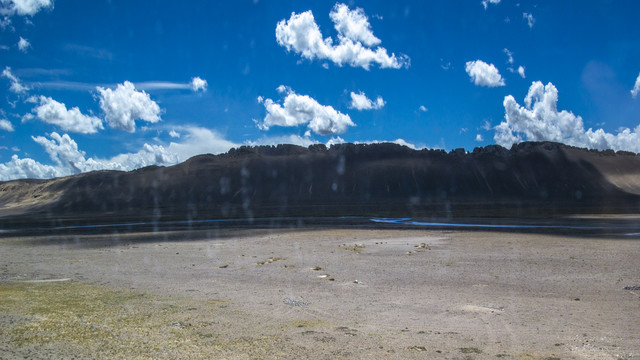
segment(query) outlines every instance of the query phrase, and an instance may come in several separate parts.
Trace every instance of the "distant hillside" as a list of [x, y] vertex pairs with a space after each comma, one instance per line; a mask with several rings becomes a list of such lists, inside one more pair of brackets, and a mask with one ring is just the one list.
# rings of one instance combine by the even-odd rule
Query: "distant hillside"
[[63, 219], [113, 221], [124, 219], [197, 219], [281, 216], [340, 216], [353, 215], [376, 216], [547, 216], [577, 213], [637, 213], [640, 208], [640, 155], [623, 152], [586, 150], [548, 142], [526, 142], [514, 146], [509, 150], [499, 146], [489, 146], [467, 153], [461, 149], [448, 152], [437, 150], [415, 150], [395, 144], [339, 144], [328, 149], [323, 145], [313, 145], [308, 148], [291, 145], [241, 147], [220, 155], [200, 155], [172, 167], [149, 167], [129, 172], [99, 171], [51, 180], [19, 180], [0, 183], [0, 219]]

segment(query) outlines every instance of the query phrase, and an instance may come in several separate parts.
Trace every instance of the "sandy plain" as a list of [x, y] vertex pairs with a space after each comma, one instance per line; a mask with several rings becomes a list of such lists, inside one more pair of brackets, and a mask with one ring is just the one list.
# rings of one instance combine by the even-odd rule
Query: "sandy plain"
[[34, 237], [12, 237], [5, 234], [0, 241], [0, 358], [66, 359], [71, 358], [176, 359], [180, 358], [227, 359], [631, 359], [640, 358], [640, 241], [634, 238], [579, 237], [534, 234], [468, 231], [327, 229], [312, 228], [291, 230], [240, 230], [88, 235], [45, 235]]

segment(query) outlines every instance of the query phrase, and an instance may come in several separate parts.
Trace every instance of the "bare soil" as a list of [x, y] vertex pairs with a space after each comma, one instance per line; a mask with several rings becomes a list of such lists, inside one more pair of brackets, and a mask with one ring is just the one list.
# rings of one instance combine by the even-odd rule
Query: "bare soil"
[[640, 242], [636, 239], [585, 238], [511, 233], [410, 230], [358, 230], [310, 229], [203, 233], [199, 240], [180, 241], [177, 233], [21, 237], [0, 239], [0, 358], [66, 359], [71, 358], [111, 358], [328, 359], [346, 358], [377, 359], [631, 359], [640, 357], [640, 292], [632, 289], [640, 284]]

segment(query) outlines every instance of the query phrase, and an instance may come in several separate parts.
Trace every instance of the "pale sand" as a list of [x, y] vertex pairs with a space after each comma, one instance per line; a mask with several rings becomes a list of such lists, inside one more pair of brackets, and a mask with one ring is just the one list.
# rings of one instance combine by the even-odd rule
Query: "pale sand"
[[[101, 289], [115, 289], [144, 295], [127, 299], [123, 305], [108, 303], [116, 315], [149, 311], [149, 320], [125, 330], [89, 315], [66, 314], [77, 323], [109, 330], [109, 339], [80, 338], [19, 341], [18, 336], [29, 336], [30, 329], [17, 328], [43, 320], [47, 315], [28, 313], [21, 307], [0, 307], [0, 350], [0, 358], [70, 358], [73, 353], [81, 358], [259, 358], [498, 359], [632, 359], [640, 356], [640, 291], [623, 290], [625, 286], [640, 286], [640, 241], [635, 239], [607, 239], [507, 233], [400, 230], [285, 230], [281, 231], [246, 231], [237, 235], [204, 234], [202, 240], [161, 241], [168, 234], [154, 234], [156, 241], [136, 241], [134, 236], [120, 234], [116, 240], [101, 241], [99, 237], [78, 236], [44, 239], [45, 246], [30, 239], [0, 238], [0, 291], [20, 283], [28, 301], [30, 287], [94, 285], [91, 301], [100, 302]], [[68, 279], [72, 281], [27, 284], [23, 281]]]

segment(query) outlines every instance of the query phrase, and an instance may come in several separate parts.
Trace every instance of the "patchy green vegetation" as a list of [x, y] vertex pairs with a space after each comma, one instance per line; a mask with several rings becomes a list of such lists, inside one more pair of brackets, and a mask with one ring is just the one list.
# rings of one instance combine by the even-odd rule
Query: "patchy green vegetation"
[[0, 342], [7, 344], [16, 357], [25, 351], [48, 352], [92, 358], [125, 358], [129, 359], [148, 358], [160, 359], [167, 358], [210, 358], [232, 353], [273, 352], [279, 339], [243, 338], [230, 338], [220, 334], [230, 325], [216, 321], [216, 313], [225, 306], [226, 300], [212, 300], [204, 302], [170, 299], [129, 290], [116, 290], [103, 286], [73, 282], [32, 284], [24, 283], [0, 283]]

